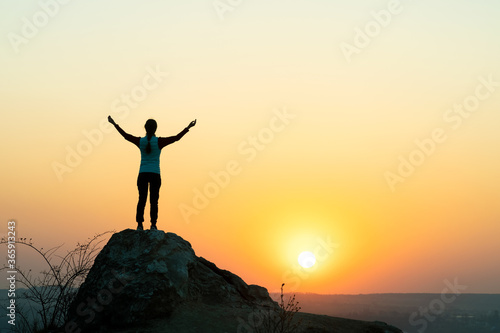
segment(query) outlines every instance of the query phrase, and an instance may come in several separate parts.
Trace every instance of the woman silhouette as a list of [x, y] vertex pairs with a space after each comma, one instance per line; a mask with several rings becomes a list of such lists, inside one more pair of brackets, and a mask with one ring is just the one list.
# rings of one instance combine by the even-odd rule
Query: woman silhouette
[[159, 190], [161, 185], [160, 166], [160, 155], [162, 148], [181, 139], [187, 133], [191, 127], [195, 126], [196, 120], [192, 121], [185, 129], [175, 136], [167, 137], [156, 137], [155, 132], [157, 128], [157, 122], [153, 119], [148, 119], [145, 124], [146, 136], [142, 137], [136, 137], [126, 133], [109, 115], [108, 120], [126, 140], [134, 144], [140, 149], [141, 155], [141, 161], [137, 184], [139, 193], [139, 197], [136, 214], [136, 220], [138, 224], [137, 230], [143, 230], [144, 211], [148, 193], [148, 184], [150, 195], [150, 206], [151, 230], [157, 230], [156, 226], [158, 215], [158, 208]]

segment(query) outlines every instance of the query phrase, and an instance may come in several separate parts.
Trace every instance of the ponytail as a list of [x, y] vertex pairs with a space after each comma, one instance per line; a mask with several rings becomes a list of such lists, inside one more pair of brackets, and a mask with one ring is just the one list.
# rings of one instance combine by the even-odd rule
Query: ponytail
[[148, 133], [147, 138], [148, 142], [146, 148], [146, 153], [149, 154], [151, 153], [151, 144], [150, 142], [152, 135], [149, 135]]
[[151, 152], [151, 145], [150, 141], [152, 137], [153, 137], [157, 127], [157, 124], [155, 120], [153, 119], [148, 119], [145, 125], [145, 129], [146, 129], [148, 143], [147, 144], [146, 149], [145, 149], [147, 154], [150, 154]]

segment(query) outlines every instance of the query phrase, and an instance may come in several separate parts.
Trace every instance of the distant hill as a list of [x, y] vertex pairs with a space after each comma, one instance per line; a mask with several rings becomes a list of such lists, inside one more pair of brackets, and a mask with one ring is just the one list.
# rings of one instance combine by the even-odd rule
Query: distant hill
[[[404, 332], [415, 333], [420, 330], [429, 333], [500, 333], [500, 294], [474, 294], [444, 295], [446, 301], [442, 301], [443, 294], [372, 294], [350, 295], [324, 295], [299, 293], [295, 295], [304, 312], [334, 316], [366, 321], [379, 320], [401, 328]], [[279, 294], [271, 294], [272, 299], [277, 299]], [[421, 312], [427, 310], [427, 316]]]

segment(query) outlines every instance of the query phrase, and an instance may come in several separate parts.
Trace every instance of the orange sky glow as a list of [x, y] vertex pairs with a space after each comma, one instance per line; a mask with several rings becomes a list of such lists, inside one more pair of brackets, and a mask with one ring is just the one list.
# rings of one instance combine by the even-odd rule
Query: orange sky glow
[[[471, 293], [500, 293], [500, 265], [496, 255], [500, 249], [500, 130], [500, 45], [498, 41], [500, 5], [468, 2], [354, 1], [278, 2], [194, 1], [141, 3], [124, 0], [61, 3], [56, 0], [50, 9], [37, 2], [0, 2], [0, 95], [1, 115], [0, 234], [7, 236], [7, 221], [16, 220], [17, 237], [33, 238], [36, 245], [47, 248], [63, 244], [62, 252], [97, 233], [134, 228], [140, 154], [137, 148], [122, 138], [106, 121], [108, 114], [128, 133], [143, 137], [145, 120], [157, 119], [159, 136], [175, 135], [196, 118], [198, 124], [181, 140], [163, 149], [161, 159], [162, 185], [160, 193], [158, 228], [181, 236], [191, 243], [197, 254], [242, 277], [247, 282], [278, 291], [284, 281], [286, 291], [322, 293], [440, 292], [448, 281], [458, 280]], [[21, 248], [18, 257], [19, 266], [44, 269], [35, 254]], [[296, 259], [303, 250], [315, 253], [316, 265], [302, 269]]]

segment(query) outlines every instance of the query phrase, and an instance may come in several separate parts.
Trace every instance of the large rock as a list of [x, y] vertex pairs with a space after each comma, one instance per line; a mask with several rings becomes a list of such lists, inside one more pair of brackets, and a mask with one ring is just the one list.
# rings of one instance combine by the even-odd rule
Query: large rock
[[67, 332], [95, 332], [98, 328], [137, 325], [152, 319], [169, 318], [177, 307], [185, 303], [199, 303], [209, 305], [222, 305], [237, 308], [263, 307], [272, 308], [278, 305], [271, 299], [266, 289], [255, 285], [247, 285], [242, 279], [228, 271], [220, 269], [214, 264], [201, 257], [197, 257], [189, 242], [174, 234], [161, 231], [139, 231], [127, 229], [112, 236], [108, 243], [98, 255], [93, 266], [70, 308], [66, 328]]
[[[279, 305], [271, 299], [266, 289], [255, 285], [248, 285], [239, 277], [196, 255], [189, 242], [174, 234], [161, 231], [138, 231], [128, 229], [113, 235], [96, 259], [93, 266], [70, 307], [64, 329], [66, 333], [104, 332], [123, 333], [153, 332], [164, 333], [238, 333], [261, 332], [260, 326], [265, 314], [275, 314], [279, 312]], [[302, 321], [300, 332], [320, 333], [325, 332], [369, 332], [388, 333], [402, 331], [381, 323], [371, 323], [307, 314], [298, 313], [295, 319]]]

